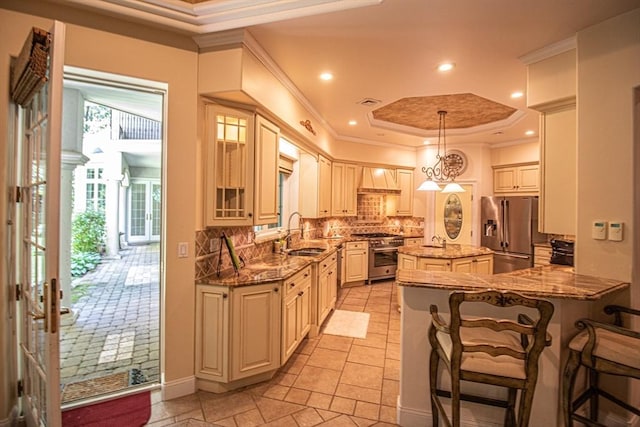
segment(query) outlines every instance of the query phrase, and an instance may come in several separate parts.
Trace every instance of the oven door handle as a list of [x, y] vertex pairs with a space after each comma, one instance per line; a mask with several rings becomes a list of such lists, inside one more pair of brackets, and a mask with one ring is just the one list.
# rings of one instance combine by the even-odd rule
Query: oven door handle
[[390, 252], [396, 251], [399, 249], [396, 247], [389, 247], [385, 248], [371, 248], [371, 251], [375, 253]]

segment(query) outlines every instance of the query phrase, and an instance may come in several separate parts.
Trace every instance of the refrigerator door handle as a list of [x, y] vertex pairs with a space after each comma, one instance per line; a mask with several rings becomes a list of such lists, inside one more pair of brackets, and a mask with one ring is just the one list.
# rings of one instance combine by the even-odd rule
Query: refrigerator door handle
[[504, 220], [504, 206], [505, 202], [502, 198], [500, 201], [499, 222], [500, 220], [499, 227], [499, 232], [500, 248], [504, 248], [505, 237], [504, 232], [504, 225], [505, 227]]
[[520, 259], [530, 259], [531, 257], [531, 255], [524, 255], [509, 253], [500, 253], [494, 252], [494, 256], [503, 257], [515, 258]]
[[504, 247], [507, 248], [509, 247], [510, 236], [510, 232], [509, 228], [510, 220], [509, 215], [510, 217], [509, 210], [509, 201], [505, 199], [504, 204], [504, 219], [503, 223], [504, 233]]

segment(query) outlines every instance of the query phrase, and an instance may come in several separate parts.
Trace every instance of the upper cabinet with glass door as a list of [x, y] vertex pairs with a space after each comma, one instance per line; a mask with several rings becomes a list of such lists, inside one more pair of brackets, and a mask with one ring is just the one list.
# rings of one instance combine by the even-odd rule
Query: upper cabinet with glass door
[[[259, 117], [259, 133], [255, 131], [256, 116], [250, 112], [235, 110], [216, 105], [206, 105], [207, 148], [206, 181], [206, 226], [235, 226], [261, 224], [277, 218], [277, 212], [270, 212], [278, 208], [277, 172], [279, 129]], [[254, 154], [261, 153], [260, 157]]]

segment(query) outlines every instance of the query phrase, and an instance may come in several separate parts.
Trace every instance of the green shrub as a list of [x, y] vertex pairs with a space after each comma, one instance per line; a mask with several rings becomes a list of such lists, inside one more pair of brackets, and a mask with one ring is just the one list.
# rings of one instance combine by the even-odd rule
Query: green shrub
[[101, 257], [99, 253], [93, 252], [71, 252], [71, 273], [72, 277], [79, 277], [94, 269], [100, 263]]
[[100, 253], [104, 243], [106, 235], [105, 228], [105, 216], [103, 212], [92, 210], [87, 211], [77, 214], [73, 220], [72, 225], [71, 273], [72, 277], [79, 277], [94, 269], [100, 262], [101, 257]]
[[79, 253], [87, 252], [92, 253], [99, 253], [101, 248], [104, 244], [106, 235], [105, 228], [105, 216], [103, 212], [92, 210], [87, 211], [77, 214], [73, 220], [72, 227], [72, 252]]

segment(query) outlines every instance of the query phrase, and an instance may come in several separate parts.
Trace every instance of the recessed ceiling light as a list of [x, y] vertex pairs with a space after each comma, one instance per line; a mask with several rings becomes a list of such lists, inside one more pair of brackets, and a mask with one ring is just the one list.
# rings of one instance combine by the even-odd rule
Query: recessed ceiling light
[[525, 133], [525, 135], [530, 136], [534, 135], [535, 133], [535, 131], [533, 130], [527, 130]]
[[524, 96], [523, 92], [519, 91], [514, 91], [516, 92], [511, 93], [511, 98], [515, 99], [520, 98]]
[[347, 123], [351, 126], [353, 126], [357, 125], [357, 121], [355, 120], [351, 120]]
[[452, 70], [454, 68], [455, 64], [451, 63], [442, 63], [438, 66], [438, 70], [442, 72], [444, 72]]
[[423, 145], [429, 145], [431, 144], [430, 140], [426, 139], [428, 140], [424, 140], [423, 143]]
[[327, 81], [332, 80], [333, 78], [333, 74], [329, 72], [325, 72], [320, 75], [320, 79]]

